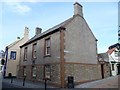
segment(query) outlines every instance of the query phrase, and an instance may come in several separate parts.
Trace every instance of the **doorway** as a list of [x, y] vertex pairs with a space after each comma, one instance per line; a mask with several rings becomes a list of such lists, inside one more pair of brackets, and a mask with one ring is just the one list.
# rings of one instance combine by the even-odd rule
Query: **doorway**
[[119, 76], [120, 74], [120, 64], [117, 64], [118, 74]]
[[102, 79], [104, 79], [104, 64], [101, 64], [101, 71]]

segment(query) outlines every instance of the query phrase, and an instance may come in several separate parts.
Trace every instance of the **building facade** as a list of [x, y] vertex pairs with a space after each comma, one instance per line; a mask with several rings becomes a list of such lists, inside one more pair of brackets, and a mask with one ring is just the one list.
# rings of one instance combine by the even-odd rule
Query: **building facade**
[[15, 77], [16, 77], [17, 73], [18, 66], [20, 55], [20, 46], [22, 45], [29, 40], [28, 38], [28, 34], [29, 32], [27, 27], [25, 27], [25, 28], [24, 36], [21, 40], [19, 36], [16, 41], [7, 46], [6, 47], [5, 54], [5, 58], [4, 73], [4, 77], [8, 77], [10, 74]]
[[120, 55], [120, 50], [118, 48], [114, 47], [114, 48], [108, 50], [107, 52], [109, 56], [109, 62], [111, 66], [111, 72], [112, 76], [116, 76], [116, 75], [120, 74], [120, 57], [119, 59]]
[[0, 72], [4, 71], [3, 70], [2, 59], [4, 60], [4, 51], [2, 50], [0, 50]]
[[101, 66], [101, 71], [102, 79], [107, 78], [111, 76], [111, 65], [109, 61], [109, 57], [108, 53], [102, 53], [98, 54], [99, 65], [100, 63]]
[[91, 81], [100, 79], [102, 78], [101, 74], [101, 70], [97, 57], [97, 39], [96, 39], [88, 25], [83, 16], [82, 7], [77, 1], [74, 5], [74, 16], [65, 21], [42, 33], [40, 28], [36, 28], [36, 35], [31, 39], [23, 45], [21, 47], [21, 53], [19, 67], [18, 78], [23, 78], [25, 75], [27, 80], [29, 80], [39, 82], [44, 82], [44, 79], [49, 79], [47, 82], [48, 84], [57, 86], [63, 88], [67, 86], [67, 80], [68, 76], [73, 76], [75, 84], [78, 84]]

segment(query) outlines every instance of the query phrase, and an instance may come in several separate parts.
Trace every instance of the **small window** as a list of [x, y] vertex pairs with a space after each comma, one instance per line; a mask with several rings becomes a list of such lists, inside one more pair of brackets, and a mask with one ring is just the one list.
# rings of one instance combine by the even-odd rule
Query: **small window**
[[120, 50], [118, 53], [118, 57], [120, 57]]
[[23, 76], [24, 76], [28, 75], [26, 73], [26, 66], [24, 66], [23, 69]]
[[32, 66], [32, 77], [36, 77], [37, 75], [37, 68], [34, 66]]
[[114, 70], [114, 64], [112, 64], [112, 70]]
[[27, 47], [25, 47], [24, 52], [24, 60], [27, 60]]
[[37, 53], [36, 52], [37, 50], [36, 49], [37, 43], [36, 43], [34, 44], [33, 45], [33, 58], [37, 58]]
[[51, 50], [50, 43], [50, 38], [49, 38], [45, 40], [45, 55], [50, 55], [50, 48]]
[[118, 57], [118, 53], [119, 52], [115, 51], [115, 57]]
[[16, 51], [11, 51], [10, 58], [10, 59], [15, 60], [16, 58]]
[[45, 65], [45, 79], [50, 79], [51, 77], [51, 66], [49, 65]]

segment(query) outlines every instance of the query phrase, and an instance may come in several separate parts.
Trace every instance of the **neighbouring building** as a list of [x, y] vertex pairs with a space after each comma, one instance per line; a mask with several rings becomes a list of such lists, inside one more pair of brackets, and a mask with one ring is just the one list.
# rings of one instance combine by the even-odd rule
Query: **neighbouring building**
[[22, 79], [25, 75], [27, 80], [29, 80], [39, 82], [44, 82], [44, 79], [50, 79], [46, 82], [50, 85], [54, 85], [63, 88], [67, 86], [67, 80], [68, 76], [73, 76], [75, 84], [78, 84], [91, 81], [100, 79], [102, 78], [101, 73], [101, 67], [99, 63], [98, 64], [97, 53], [97, 40], [92, 32], [83, 16], [82, 6], [78, 3], [76, 2], [74, 5], [74, 15], [70, 18], [63, 22], [53, 27], [42, 33], [41, 32], [41, 28], [36, 27], [36, 35], [23, 45], [19, 48], [21, 48], [21, 53], [19, 67], [18, 78]]
[[101, 66], [101, 72], [102, 78], [107, 78], [111, 76], [111, 66], [109, 62], [109, 57], [108, 53], [102, 53], [98, 54], [98, 59]]
[[11, 43], [10, 45], [6, 46], [5, 53], [5, 60], [4, 71], [4, 75], [2, 76], [7, 77], [10, 75], [13, 75], [11, 76], [16, 77], [17, 73], [18, 66], [20, 55], [20, 46], [22, 45], [30, 39], [28, 39], [29, 29], [26, 27], [25, 26], [24, 33], [24, 37], [20, 39], [20, 37], [17, 37], [17, 41], [16, 39], [15, 42]]
[[3, 70], [2, 59], [4, 59], [4, 51], [2, 50], [0, 50], [0, 72]]
[[111, 66], [111, 72], [112, 76], [114, 76], [120, 74], [120, 51], [118, 47], [113, 47], [115, 48], [110, 48], [107, 52], [109, 56], [109, 62]]

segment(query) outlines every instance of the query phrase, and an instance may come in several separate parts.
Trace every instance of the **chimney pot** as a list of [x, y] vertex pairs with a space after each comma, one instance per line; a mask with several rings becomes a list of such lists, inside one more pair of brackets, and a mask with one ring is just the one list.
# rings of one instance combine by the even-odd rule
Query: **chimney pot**
[[41, 33], [42, 29], [38, 27], [36, 27], [36, 31], [35, 35], [37, 35]]

